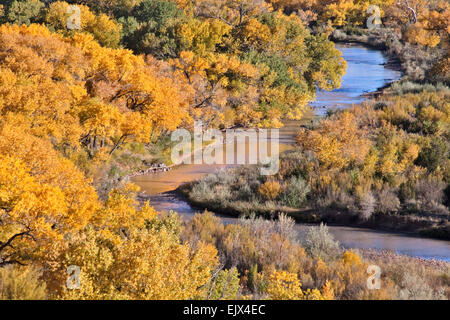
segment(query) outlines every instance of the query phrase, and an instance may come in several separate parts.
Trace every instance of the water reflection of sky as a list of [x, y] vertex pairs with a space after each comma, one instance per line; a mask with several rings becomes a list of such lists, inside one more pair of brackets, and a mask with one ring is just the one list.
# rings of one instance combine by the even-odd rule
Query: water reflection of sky
[[[445, 241], [409, 236], [408, 235], [371, 230], [362, 228], [356, 228], [340, 226], [328, 226], [332, 235], [346, 248], [363, 248], [376, 249], [391, 250], [401, 254], [421, 257], [427, 259], [436, 259], [450, 262], [450, 241]], [[305, 233], [307, 226], [303, 225], [296, 225], [300, 240]]]
[[350, 105], [360, 103], [366, 99], [360, 96], [365, 93], [372, 92], [392, 81], [398, 80], [401, 76], [401, 72], [385, 68], [383, 64], [388, 61], [381, 51], [371, 49], [361, 46], [351, 45], [353, 46], [337, 45], [337, 47], [342, 53], [344, 58], [347, 62], [347, 73], [343, 76], [341, 87], [331, 92], [323, 91], [317, 91], [317, 100], [309, 105], [317, 108], [317, 114], [324, 114], [328, 108], [344, 108]]

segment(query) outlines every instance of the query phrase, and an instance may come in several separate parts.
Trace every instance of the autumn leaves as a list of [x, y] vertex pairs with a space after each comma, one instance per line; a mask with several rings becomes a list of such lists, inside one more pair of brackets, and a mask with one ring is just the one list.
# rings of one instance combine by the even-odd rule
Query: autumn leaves
[[[107, 299], [185, 299], [204, 296], [205, 287], [218, 264], [217, 248], [201, 242], [194, 247], [180, 240], [180, 221], [175, 215], [161, 216], [147, 204], [139, 206], [134, 197], [137, 190], [131, 184], [112, 190], [106, 200], [100, 200], [92, 184], [97, 169], [129, 142], [148, 143], [179, 127], [190, 127], [194, 119], [200, 119], [212, 127], [247, 126], [279, 126], [282, 116], [300, 117], [304, 106], [323, 82], [338, 87], [338, 79], [345, 69], [339, 53], [328, 40], [311, 35], [297, 17], [270, 12], [268, 5], [260, 1], [242, 1], [237, 8], [234, 2], [227, 2], [225, 12], [205, 11], [218, 9], [217, 4], [176, 7], [172, 1], [143, 1], [142, 17], [137, 17], [138, 27], [128, 34], [130, 40], [139, 35], [135, 53], [119, 46], [119, 25], [106, 15], [81, 5], [82, 31], [66, 30], [64, 24], [68, 3], [59, 2], [27, 12], [28, 18], [24, 25], [6, 24], [0, 25], [0, 266], [30, 264], [42, 270], [41, 279], [46, 285], [48, 298]], [[72, 292], [65, 287], [66, 268], [75, 264], [82, 269], [82, 290]], [[173, 28], [165, 33], [141, 22], [150, 18], [163, 24], [169, 19]], [[11, 23], [15, 21], [13, 6], [5, 8]], [[142, 45], [154, 55], [139, 55]]]
[[52, 139], [53, 143], [70, 153], [82, 146], [92, 158], [101, 153], [110, 153], [130, 136], [139, 141], [148, 141], [152, 134], [157, 135], [164, 130], [175, 130], [187, 115], [186, 103], [182, 98], [182, 93], [172, 85], [171, 79], [157, 75], [155, 71], [148, 67], [142, 57], [134, 56], [130, 51], [104, 48], [94, 41], [90, 35], [78, 34], [69, 40], [50, 33], [45, 27], [37, 26], [23, 27], [2, 25], [0, 32], [3, 44], [2, 57], [2, 67], [5, 71], [2, 76], [3, 90], [1, 111], [4, 116], [15, 118], [23, 117], [33, 134]]

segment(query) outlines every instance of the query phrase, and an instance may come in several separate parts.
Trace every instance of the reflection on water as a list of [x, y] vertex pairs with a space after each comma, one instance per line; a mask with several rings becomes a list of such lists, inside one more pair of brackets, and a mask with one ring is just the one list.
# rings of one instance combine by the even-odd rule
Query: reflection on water
[[342, 87], [331, 92], [323, 91], [318, 91], [317, 96], [317, 100], [310, 105], [316, 107], [318, 114], [325, 114], [326, 109], [330, 108], [334, 109], [339, 108], [345, 108], [355, 104], [361, 103], [365, 98], [360, 96], [365, 93], [372, 92], [393, 81], [398, 80], [401, 76], [401, 72], [385, 68], [386, 59], [382, 52], [357, 45], [337, 45], [336, 47], [342, 51], [344, 57], [347, 62], [347, 70], [342, 79]]
[[[327, 108], [320, 108], [324, 106], [334, 108], [344, 108], [364, 100], [360, 95], [366, 92], [371, 92], [400, 77], [400, 72], [387, 69], [382, 65], [386, 62], [385, 57], [378, 51], [355, 45], [349, 46], [338, 46], [348, 64], [347, 73], [343, 78], [342, 88], [329, 92], [319, 92], [317, 101], [311, 104], [316, 107], [319, 114], [323, 114]], [[393, 250], [399, 253], [426, 258], [432, 258], [450, 261], [450, 241], [443, 241], [427, 239], [365, 229], [336, 226], [330, 226], [330, 231], [343, 246], [349, 248], [365, 248]], [[197, 210], [170, 192], [174, 190], [181, 184], [201, 178], [205, 175], [221, 169], [225, 165], [182, 165], [173, 170], [144, 176], [139, 176], [132, 178], [150, 198], [151, 204], [159, 211], [175, 211], [188, 220]], [[298, 122], [288, 121], [280, 131], [280, 152], [287, 149], [293, 143], [295, 135], [298, 129]], [[297, 224], [296, 228], [301, 238], [308, 226]], [[222, 217], [223, 223], [236, 223], [236, 218]]]
[[[339, 226], [329, 226], [330, 231], [337, 240], [346, 248], [361, 248], [378, 249], [391, 250], [402, 254], [430, 259], [436, 259], [450, 262], [450, 241], [444, 241], [417, 237], [407, 236], [407, 235], [376, 231], [362, 228], [355, 228]], [[296, 227], [301, 238], [305, 233], [307, 226], [297, 224]]]

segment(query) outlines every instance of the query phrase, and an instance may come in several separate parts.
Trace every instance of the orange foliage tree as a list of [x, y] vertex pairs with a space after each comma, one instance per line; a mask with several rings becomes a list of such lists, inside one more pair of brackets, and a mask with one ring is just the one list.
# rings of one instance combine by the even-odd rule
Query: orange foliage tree
[[85, 149], [90, 157], [107, 152], [112, 153], [128, 139], [146, 142], [164, 132], [176, 129], [187, 117], [187, 104], [185, 96], [169, 77], [156, 74], [153, 67], [149, 66], [143, 58], [133, 55], [129, 50], [102, 48], [90, 35], [76, 34], [71, 38], [66, 38], [53, 34], [46, 28], [38, 25], [24, 26], [14, 26], [2, 25], [0, 29], [0, 41], [2, 45], [0, 52], [0, 68], [2, 68], [0, 98], [0, 113], [6, 117], [16, 117], [15, 121], [26, 122], [32, 134], [50, 139], [57, 146], [70, 153], [80, 147]]

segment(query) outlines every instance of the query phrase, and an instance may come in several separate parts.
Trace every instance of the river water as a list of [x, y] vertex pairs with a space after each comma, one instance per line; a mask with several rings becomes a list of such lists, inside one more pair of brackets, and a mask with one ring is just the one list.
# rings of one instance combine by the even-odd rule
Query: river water
[[[318, 92], [316, 101], [310, 104], [315, 108], [317, 115], [323, 115], [328, 108], [345, 108], [361, 102], [365, 99], [362, 94], [375, 91], [390, 82], [397, 80], [402, 76], [400, 72], [386, 68], [384, 65], [387, 61], [386, 57], [379, 51], [356, 45], [337, 45], [347, 63], [347, 71], [343, 79], [341, 88], [330, 92]], [[398, 253], [423, 258], [450, 261], [450, 241], [445, 241], [416, 237], [398, 233], [382, 232], [367, 229], [338, 226], [329, 226], [330, 231], [334, 236], [345, 248], [363, 248], [392, 250]], [[140, 186], [142, 191], [148, 195], [152, 206], [159, 211], [167, 211], [172, 210], [177, 212], [185, 218], [189, 219], [197, 210], [171, 192], [184, 183], [198, 179], [223, 167], [219, 165], [181, 165], [168, 172], [164, 172], [142, 176], [133, 177], [133, 182]], [[289, 147], [293, 141], [298, 123], [294, 121], [288, 121], [280, 131], [280, 152]], [[297, 223], [296, 228], [301, 238], [308, 226]], [[224, 223], [236, 223], [236, 218], [221, 216]]]

